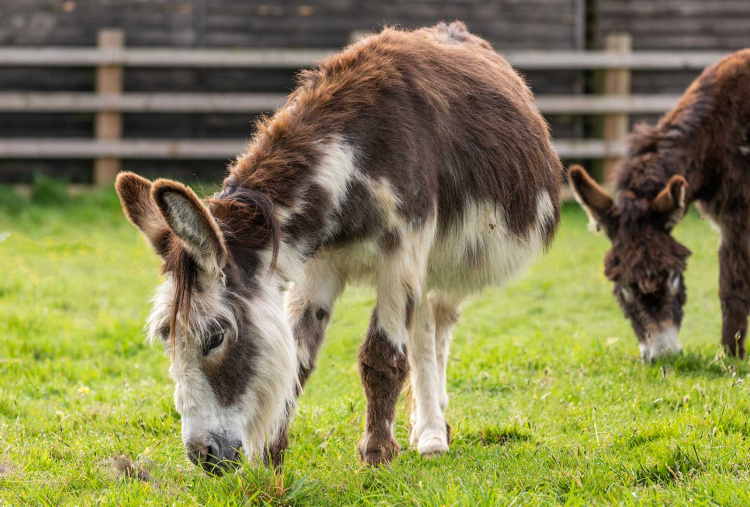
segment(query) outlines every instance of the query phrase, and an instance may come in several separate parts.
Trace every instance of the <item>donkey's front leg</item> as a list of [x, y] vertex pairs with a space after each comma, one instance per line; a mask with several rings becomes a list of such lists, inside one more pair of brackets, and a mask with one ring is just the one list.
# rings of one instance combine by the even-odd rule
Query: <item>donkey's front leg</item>
[[377, 300], [366, 339], [360, 351], [360, 373], [367, 400], [367, 409], [364, 435], [359, 444], [359, 450], [362, 460], [368, 464], [375, 465], [391, 461], [400, 449], [393, 436], [393, 425], [397, 400], [409, 370], [406, 349], [410, 329], [414, 320], [415, 305], [422, 300], [422, 289], [425, 278], [427, 256], [434, 236], [436, 224], [435, 220], [428, 220], [418, 229], [404, 230], [397, 247], [387, 255], [379, 267], [377, 290]]
[[[297, 348], [299, 385], [296, 393], [298, 397], [314, 368], [318, 353], [325, 336], [325, 332], [330, 319], [335, 301], [344, 289], [345, 284], [343, 275], [327, 259], [312, 259], [306, 264], [304, 281], [289, 288], [285, 298], [285, 311], [294, 335]], [[286, 418], [279, 428], [274, 438], [270, 439], [267, 451], [266, 464], [270, 461], [275, 467], [283, 463], [284, 452], [289, 445], [288, 429], [295, 407], [291, 406], [287, 408]]]
[[[375, 466], [391, 461], [399, 452], [400, 448], [393, 435], [393, 425], [397, 400], [409, 371], [405, 347], [405, 330], [400, 333], [401, 339], [389, 332], [383, 324], [380, 315], [381, 310], [377, 305], [373, 312], [366, 339], [360, 350], [359, 357], [359, 370], [367, 401], [365, 432], [358, 446], [361, 459], [367, 464]], [[402, 315], [407, 314], [405, 309]]]
[[720, 274], [719, 291], [723, 315], [722, 336], [722, 343], [730, 354], [744, 358], [745, 352], [745, 340], [747, 329], [747, 319], [750, 308], [750, 240], [747, 235], [745, 227], [735, 227], [723, 226], [722, 231], [722, 241], [719, 252]]
[[[367, 401], [365, 431], [358, 448], [362, 459], [366, 464], [377, 465], [390, 461], [401, 450], [393, 436], [393, 425], [397, 400], [409, 371], [406, 348], [410, 325], [413, 319], [415, 302], [421, 300], [420, 291], [424, 263], [420, 262], [421, 258], [411, 258], [404, 252], [398, 251], [385, 263], [378, 276], [377, 300], [366, 338], [359, 355], [360, 374]], [[411, 249], [412, 253], [419, 250]]]

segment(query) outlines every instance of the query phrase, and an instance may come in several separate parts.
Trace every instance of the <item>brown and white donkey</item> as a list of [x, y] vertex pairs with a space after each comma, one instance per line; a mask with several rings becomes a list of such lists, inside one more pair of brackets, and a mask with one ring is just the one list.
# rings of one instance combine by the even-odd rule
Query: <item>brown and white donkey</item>
[[235, 160], [220, 192], [203, 202], [189, 188], [170, 180], [151, 181], [123, 172], [115, 183], [126, 214], [163, 259], [164, 282], [158, 289], [149, 321], [150, 335], [163, 342], [171, 355], [176, 407], [181, 414], [183, 441], [193, 462], [218, 473], [218, 464], [236, 458], [241, 448], [249, 456], [279, 464], [288, 443], [288, 427], [299, 393], [312, 371], [336, 300], [347, 283], [362, 281], [376, 286], [377, 300], [359, 357], [361, 379], [367, 400], [365, 431], [358, 448], [363, 461], [374, 465], [389, 461], [400, 451], [392, 430], [397, 399], [410, 370], [414, 396], [410, 442], [424, 456], [447, 451], [451, 433], [444, 416], [448, 402], [445, 372], [452, 325], [457, 320], [463, 298], [485, 286], [502, 284], [527, 266], [552, 239], [559, 219], [559, 194], [563, 170], [551, 144], [547, 124], [535, 106], [531, 91], [505, 60], [458, 22], [409, 32], [389, 28], [350, 47], [300, 75], [299, 84], [281, 110], [260, 122], [245, 154]]
[[720, 279], [719, 293], [723, 312], [722, 343], [732, 355], [744, 356], [747, 319], [750, 308], [750, 49], [734, 53], [706, 69], [690, 86], [675, 109], [663, 117], [656, 127], [642, 126], [631, 136], [627, 155], [618, 168], [616, 203], [578, 166], [571, 167], [569, 174], [574, 193], [596, 226], [603, 229], [613, 244], [605, 259], [605, 274], [615, 285], [614, 292], [627, 317], [631, 320], [644, 359], [648, 360], [681, 350], [678, 337], [686, 296], [683, 276], [689, 251], [669, 234], [693, 201], [720, 228], [722, 241], [719, 251]]

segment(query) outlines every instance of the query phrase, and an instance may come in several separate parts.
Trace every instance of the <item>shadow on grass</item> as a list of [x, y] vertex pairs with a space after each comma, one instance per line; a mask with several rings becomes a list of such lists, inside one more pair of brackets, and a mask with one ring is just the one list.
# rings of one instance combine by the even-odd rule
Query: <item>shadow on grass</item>
[[518, 442], [532, 441], [531, 434], [525, 431], [518, 426], [511, 426], [509, 427], [486, 427], [477, 432], [473, 432], [462, 435], [461, 441], [471, 444], [481, 444], [482, 446], [503, 445]]
[[663, 374], [675, 374], [680, 376], [710, 378], [732, 377], [734, 375], [744, 375], [750, 372], [747, 363], [741, 359], [728, 356], [720, 348], [712, 346], [697, 350], [686, 351], [679, 355], [665, 357], [652, 363], [648, 366], [654, 368], [661, 368]]
[[643, 429], [634, 430], [634, 432], [628, 435], [617, 438], [617, 443], [627, 449], [632, 449], [656, 441], [664, 439], [670, 439], [674, 437], [676, 433], [672, 428], [661, 425], [656, 425]]
[[659, 485], [665, 486], [682, 482], [686, 479], [693, 478], [705, 472], [706, 468], [705, 465], [698, 455], [694, 448], [688, 449], [684, 449], [679, 446], [675, 446], [668, 455], [664, 458], [657, 459], [656, 464], [645, 466], [641, 463], [638, 464], [631, 474], [636, 485], [642, 486]]

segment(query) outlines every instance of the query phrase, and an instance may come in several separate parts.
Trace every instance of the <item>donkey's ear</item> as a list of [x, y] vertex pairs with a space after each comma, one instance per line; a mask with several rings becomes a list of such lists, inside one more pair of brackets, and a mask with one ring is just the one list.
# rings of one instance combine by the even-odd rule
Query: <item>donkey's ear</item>
[[650, 208], [663, 216], [666, 230], [671, 230], [683, 217], [686, 210], [686, 197], [687, 183], [684, 177], [680, 175], [674, 175], [669, 181], [664, 188], [654, 199], [650, 204]]
[[568, 172], [571, 188], [575, 198], [588, 214], [590, 221], [590, 226], [599, 230], [603, 229], [609, 238], [613, 237], [616, 231], [617, 225], [613, 200], [587, 173], [580, 165], [574, 165], [569, 168]]
[[150, 181], [131, 172], [120, 172], [116, 179], [115, 186], [126, 216], [142, 233], [158, 255], [164, 257], [167, 252], [172, 233], [167, 223], [164, 219], [151, 195], [153, 185]]
[[212, 274], [219, 276], [226, 262], [227, 254], [222, 234], [215, 220], [206, 206], [190, 188], [180, 183], [170, 180], [160, 179], [153, 183], [152, 196], [162, 215], [173, 232], [180, 238], [202, 268]]

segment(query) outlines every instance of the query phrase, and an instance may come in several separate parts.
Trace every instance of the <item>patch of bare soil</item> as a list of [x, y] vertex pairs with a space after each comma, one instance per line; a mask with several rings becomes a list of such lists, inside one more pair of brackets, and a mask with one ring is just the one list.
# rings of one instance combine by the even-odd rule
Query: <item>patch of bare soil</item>
[[13, 474], [15, 468], [13, 464], [8, 461], [0, 461], [0, 479], [7, 477]]
[[145, 482], [149, 482], [151, 479], [150, 475], [141, 463], [133, 460], [129, 457], [125, 455], [116, 455], [109, 461], [118, 478], [122, 478], [139, 480]]

